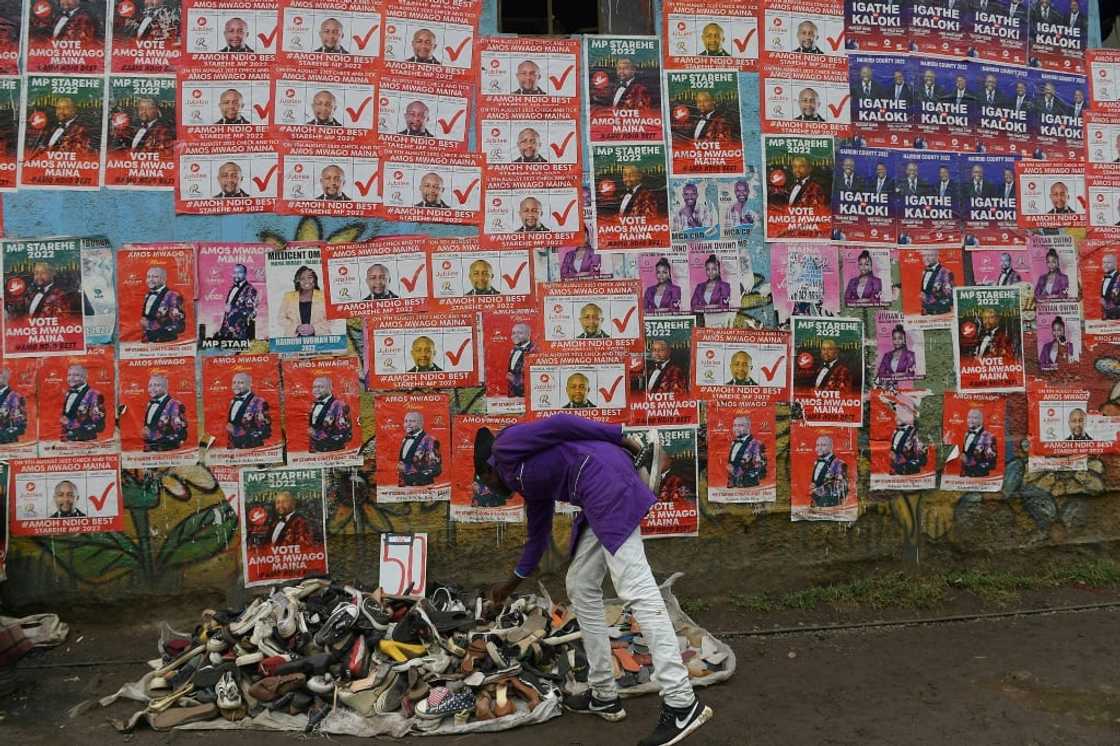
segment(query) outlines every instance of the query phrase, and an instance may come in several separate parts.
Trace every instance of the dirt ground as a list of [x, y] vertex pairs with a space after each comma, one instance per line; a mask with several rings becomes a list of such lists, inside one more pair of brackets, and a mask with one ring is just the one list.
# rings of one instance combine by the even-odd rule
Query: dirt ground
[[[730, 639], [738, 660], [738, 673], [729, 683], [700, 690], [700, 699], [714, 708], [715, 718], [687, 742], [700, 745], [879, 744], [977, 744], [994, 745], [1120, 744], [1120, 590], [1024, 596], [1019, 608], [1081, 604], [1118, 604], [1112, 608], [952, 623], [758, 635], [758, 630], [915, 617], [915, 612], [820, 611], [757, 615], [715, 607], [696, 613], [697, 620], [714, 631], [757, 633]], [[125, 702], [68, 720], [65, 711], [75, 703], [114, 691], [123, 681], [138, 678], [146, 668], [135, 661], [154, 654], [158, 618], [189, 625], [189, 615], [158, 607], [125, 617], [115, 612], [78, 614], [67, 645], [26, 659], [19, 672], [20, 688], [14, 696], [0, 702], [0, 736], [5, 744], [156, 744], [274, 746], [278, 739], [305, 738], [302, 734], [198, 732], [117, 734], [105, 718], [127, 716], [137, 705]], [[569, 714], [538, 727], [497, 734], [416, 741], [433, 746], [481, 744], [500, 746], [584, 746], [635, 743], [653, 727], [659, 702], [649, 696], [627, 701], [628, 719], [616, 724]], [[938, 616], [979, 611], [952, 603], [924, 615]]]

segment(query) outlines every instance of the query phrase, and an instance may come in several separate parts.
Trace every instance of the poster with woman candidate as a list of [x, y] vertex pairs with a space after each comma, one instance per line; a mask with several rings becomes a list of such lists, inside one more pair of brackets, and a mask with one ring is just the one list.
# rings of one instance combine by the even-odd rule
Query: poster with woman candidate
[[667, 197], [666, 154], [664, 144], [592, 145], [592, 183], [594, 191], [595, 246], [602, 250], [617, 250], [661, 248], [669, 244], [670, 232]]
[[699, 413], [697, 398], [692, 389], [692, 370], [691, 339], [696, 320], [694, 315], [653, 317], [644, 320], [645, 355], [632, 355], [630, 359], [630, 423], [646, 425], [675, 425], [696, 424]]
[[266, 349], [269, 336], [268, 317], [268, 298], [265, 255], [268, 247], [262, 244], [240, 243], [202, 243], [197, 247], [198, 301], [198, 337], [200, 350], [219, 352], [240, 352], [256, 347]]
[[539, 286], [539, 306], [543, 327], [543, 351], [554, 352], [573, 350], [614, 350], [634, 352], [642, 352], [642, 317], [639, 280], [608, 280], [559, 283], [544, 283]]
[[1031, 276], [1034, 280], [1033, 293], [1036, 301], [1074, 299], [1080, 297], [1077, 267], [1078, 259], [1078, 249], [1072, 237], [1067, 235], [1031, 235], [1028, 247], [1028, 253], [1031, 264]]
[[878, 310], [875, 317], [876, 331], [876, 358], [874, 380], [876, 386], [884, 388], [904, 388], [909, 386], [912, 381], [924, 379], [926, 372], [926, 356], [924, 332], [914, 327], [906, 321], [902, 313], [888, 310]]
[[331, 320], [327, 312], [327, 299], [320, 278], [324, 276], [320, 245], [316, 243], [290, 243], [282, 249], [269, 251], [266, 256], [266, 273], [269, 341], [270, 351], [282, 353], [289, 352], [326, 353], [342, 352], [347, 349], [346, 324], [344, 319]]
[[1029, 20], [1029, 62], [1031, 66], [1082, 74], [1086, 72], [1085, 61], [1085, 52], [1088, 45], [1088, 18], [1090, 11], [1088, 0], [1036, 0], [1030, 3]]
[[766, 170], [765, 213], [765, 239], [771, 240], [826, 241], [830, 239], [832, 210], [830, 197], [833, 187], [833, 137], [794, 137], [763, 135], [763, 152]]
[[952, 337], [957, 371], [957, 390], [962, 393], [1001, 391], [1008, 392], [1024, 391], [1025, 371], [1023, 357], [1023, 339], [1020, 294], [1017, 288], [986, 287], [959, 287], [954, 289], [955, 318]]
[[40, 360], [36, 358], [0, 358], [0, 459], [35, 457], [38, 453], [39, 430], [38, 395], [37, 389]]
[[359, 466], [363, 463], [360, 451], [362, 443], [359, 403], [361, 364], [357, 356], [282, 358], [281, 371], [284, 388], [284, 417], [288, 464], [295, 466]]
[[120, 442], [116, 431], [117, 385], [115, 354], [113, 346], [90, 347], [84, 355], [43, 358], [40, 365], [38, 382], [39, 456], [46, 457], [77, 455], [100, 455], [120, 452]]
[[623, 423], [628, 420], [627, 379], [629, 357], [626, 353], [605, 351], [586, 351], [530, 354], [526, 362], [526, 416], [531, 420], [563, 412], [606, 422]]
[[651, 468], [660, 470], [659, 486], [655, 493], [657, 500], [642, 520], [640, 527], [642, 539], [698, 535], [698, 484], [697, 429], [693, 427], [661, 427], [655, 428], [625, 427], [623, 433], [645, 443], [656, 439], [660, 444], [660, 462]]
[[688, 308], [693, 312], [726, 312], [738, 308], [741, 294], [739, 253], [737, 244], [733, 242], [721, 242], [717, 244], [709, 243], [691, 243], [687, 245], [689, 277], [688, 289], [690, 297]]
[[588, 35], [583, 38], [586, 64], [584, 85], [589, 107], [588, 131], [590, 143], [613, 142], [664, 142], [665, 136], [662, 95], [661, 46], [659, 37], [598, 36]]
[[174, 77], [145, 76], [114, 76], [109, 80], [106, 146], [105, 186], [109, 188], [172, 190], [175, 182], [174, 146], [176, 139], [176, 82]]
[[120, 307], [120, 354], [122, 358], [157, 357], [191, 354], [196, 346], [198, 329], [195, 318], [196, 281], [195, 274], [195, 244], [132, 244], [121, 247], [117, 254], [117, 296]]
[[327, 3], [320, 0], [284, 0], [280, 3], [279, 38], [277, 60], [281, 63], [328, 69], [348, 68], [370, 70], [380, 57], [382, 17], [380, 13], [380, 4], [374, 0], [333, 0]]
[[1036, 306], [1035, 327], [1036, 350], [1038, 369], [1045, 375], [1060, 371], [1067, 372], [1079, 363], [1082, 350], [1082, 322], [1080, 302], [1067, 300], [1063, 301], [1048, 300], [1039, 302]]
[[526, 376], [526, 365], [528, 356], [540, 350], [542, 333], [539, 313], [533, 309], [499, 307], [483, 311], [481, 315], [482, 343], [482, 353], [484, 360], [484, 376], [486, 412], [492, 415], [519, 415], [525, 411]]
[[199, 445], [196, 359], [193, 352], [188, 355], [175, 356], [166, 354], [158, 358], [122, 358], [119, 362], [121, 456], [123, 468], [159, 468], [195, 464], [199, 457]]
[[772, 244], [771, 270], [772, 274], [771, 286], [776, 314], [779, 325], [788, 327], [789, 319], [793, 316], [837, 316], [840, 310], [841, 284], [838, 250], [835, 245], [791, 244]]
[[723, 175], [732, 176], [742, 175], [744, 169], [744, 154], [737, 73], [733, 71], [698, 71], [666, 72], [666, 83], [671, 129], [671, 171], [674, 176]]
[[863, 324], [862, 319], [840, 318], [830, 319], [793, 317], [792, 322], [792, 355], [795, 362], [791, 398], [794, 416], [802, 418], [809, 424], [823, 424], [857, 427], [862, 426], [864, 359]]
[[1030, 413], [1030, 454], [1038, 458], [1071, 458], [1116, 453], [1120, 446], [1116, 438], [1120, 423], [1117, 417], [1103, 415], [1091, 406], [1092, 397], [1090, 391], [1065, 387], [1037, 380], [1028, 386], [1028, 401]]
[[451, 468], [452, 477], [450, 503], [450, 516], [452, 521], [468, 523], [522, 523], [524, 519], [524, 501], [519, 492], [504, 496], [490, 489], [478, 478], [473, 459], [475, 442], [481, 430], [486, 429], [495, 436], [505, 428], [520, 421], [518, 416], [488, 414], [484, 415], [459, 415], [454, 417]]
[[951, 328], [953, 319], [954, 288], [964, 283], [964, 269], [961, 249], [927, 249], [900, 249], [897, 254], [900, 273], [902, 308], [906, 321], [917, 329]]
[[530, 248], [514, 249], [482, 249], [477, 238], [432, 238], [427, 241], [432, 270], [433, 304], [437, 308], [462, 311], [483, 310], [501, 307], [516, 307], [527, 308], [535, 304], [533, 298], [535, 283], [534, 251]]
[[115, 455], [77, 457], [13, 459], [9, 464], [8, 483], [8, 509], [12, 536], [46, 536], [124, 531], [125, 522], [120, 470], [120, 458]]
[[845, 47], [850, 52], [857, 50], [872, 53], [906, 52], [910, 46], [908, 36], [910, 16], [910, 4], [906, 2], [892, 2], [881, 0], [844, 0], [844, 27], [846, 36]]
[[700, 69], [731, 69], [743, 72], [754, 71], [758, 68], [759, 46], [758, 3], [754, 0], [667, 0], [663, 5], [663, 31], [666, 42], [665, 67], [669, 70]]
[[[387, 393], [377, 397], [374, 404], [376, 415], [376, 489], [377, 503], [422, 502], [449, 501], [452, 495], [452, 434], [449, 396], [444, 393]], [[467, 463], [473, 463], [468, 456]]]
[[326, 575], [329, 570], [327, 553], [323, 470], [312, 468], [284, 468], [264, 470], [241, 469], [240, 505], [239, 509], [244, 580], [246, 587], [268, 585], [315, 575]]
[[894, 301], [894, 290], [892, 278], [892, 250], [885, 248], [869, 248], [848, 247], [840, 249], [840, 256], [842, 269], [843, 303], [847, 308], [889, 307]]
[[8, 240], [2, 242], [4, 293], [4, 356], [8, 358], [68, 355], [85, 352], [86, 347], [82, 295], [83, 280], [80, 247], [76, 241], [64, 239]]
[[747, 394], [739, 397], [729, 397], [711, 401], [706, 405], [707, 443], [707, 500], [713, 503], [758, 503], [773, 502], [777, 499], [776, 409], [765, 395], [757, 397]]
[[106, 82], [104, 77], [81, 77], [42, 74], [24, 76], [23, 116], [20, 123], [18, 185], [25, 189], [50, 189], [57, 188], [95, 190], [102, 185], [104, 146], [103, 140], [105, 107], [104, 97]]
[[928, 390], [893, 390], [876, 388], [869, 393], [870, 407], [870, 490], [875, 491], [910, 491], [937, 488], [937, 455], [936, 436], [921, 417], [922, 400], [933, 393]]
[[48, 73], [64, 75], [101, 75], [105, 73], [106, 39], [106, 19], [110, 14], [110, 3], [104, 0], [83, 3], [78, 0], [38, 0], [24, 3], [24, 23], [26, 43], [25, 73]]
[[112, 74], [173, 74], [182, 53], [182, 4], [180, 0], [147, 0], [140, 2], [133, 0], [117, 0], [112, 3], [112, 18], [110, 49]]
[[756, 387], [763, 390], [770, 401], [787, 400], [789, 395], [789, 332], [770, 329], [749, 329], [696, 327], [693, 331], [693, 383], [695, 394], [706, 401], [714, 401], [729, 397], [739, 396], [745, 391], [754, 396]]
[[207, 464], [238, 466], [278, 464], [283, 462], [283, 420], [281, 406], [280, 356], [269, 354], [243, 354], [204, 357], [202, 361], [202, 379], [207, 387], [203, 396], [203, 424], [201, 441], [205, 449], [204, 459]]
[[962, 215], [964, 222], [964, 246], [972, 251], [981, 248], [1000, 248], [1021, 249], [1027, 242], [1027, 233], [1017, 224], [1018, 190], [1015, 175], [1015, 163], [1017, 157], [967, 154], [960, 157], [960, 183], [962, 187]]
[[366, 320], [366, 348], [367, 386], [368, 390], [426, 387], [446, 388], [479, 385], [481, 363], [479, 357], [476, 313], [432, 313], [403, 316], [385, 316]]
[[670, 251], [641, 253], [637, 257], [638, 273], [642, 288], [642, 310], [647, 315], [677, 313], [690, 310], [688, 248], [686, 244], [674, 243]]
[[833, 241], [865, 245], [895, 244], [898, 214], [898, 199], [896, 195], [894, 150], [838, 147], [835, 156], [838, 167], [833, 179], [832, 190], [832, 237]]
[[790, 424], [790, 486], [791, 520], [821, 520], [853, 523], [859, 517], [858, 482], [858, 431], [850, 428], [812, 426], [795, 421]]
[[944, 393], [942, 430], [943, 444], [949, 447], [944, 463], [940, 489], [984, 492], [999, 492], [1003, 481], [1006, 441], [1004, 429], [1006, 397], [996, 394], [975, 394], [967, 395], [949, 391]]

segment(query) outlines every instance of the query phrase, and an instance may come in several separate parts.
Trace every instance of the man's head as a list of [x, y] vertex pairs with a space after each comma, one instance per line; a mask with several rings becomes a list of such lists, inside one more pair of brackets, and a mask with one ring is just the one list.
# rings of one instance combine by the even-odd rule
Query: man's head
[[36, 286], [42, 288], [54, 282], [55, 276], [55, 269], [51, 264], [44, 262], [36, 262], [33, 266], [32, 275], [33, 281]]
[[167, 377], [162, 374], [154, 374], [150, 376], [147, 386], [149, 396], [153, 399], [161, 397], [167, 394], [169, 385]]
[[83, 365], [70, 365], [67, 370], [67, 383], [69, 387], [74, 388], [80, 387], [86, 383], [88, 378], [88, 371]]
[[931, 70], [926, 70], [923, 74], [923, 81], [924, 85], [929, 86], [934, 86], [936, 82], [936, 78], [935, 73]]
[[327, 18], [320, 24], [319, 35], [321, 46], [327, 50], [333, 50], [338, 47], [343, 31], [342, 25], [336, 18]]
[[699, 91], [695, 97], [695, 104], [700, 113], [705, 115], [714, 111], [716, 106], [714, 97], [707, 91]]
[[231, 390], [235, 396], [241, 396], [249, 393], [252, 389], [252, 379], [251, 375], [245, 372], [238, 372], [233, 377], [231, 381]]
[[1043, 87], [1044, 96], [1049, 97], [1053, 97], [1056, 93], [1056, 88], [1052, 82], [1046, 82]]
[[734, 185], [734, 190], [737, 202], [745, 203], [749, 196], [749, 185], [747, 181], [743, 179], [738, 179]]
[[698, 200], [698, 188], [693, 182], [688, 182], [682, 189], [682, 200], [687, 207], [694, 208]]
[[650, 346], [650, 355], [653, 361], [659, 363], [669, 361], [671, 352], [669, 344], [665, 339], [654, 339]]
[[886, 164], [882, 163], [877, 163], [875, 169], [877, 178], [885, 179], [887, 176], [887, 168]]
[[991, 307], [985, 307], [980, 311], [980, 316], [983, 327], [985, 331], [995, 330], [999, 324], [999, 315], [996, 309]]
[[742, 438], [751, 434], [751, 422], [749, 417], [742, 415], [734, 417], [732, 424], [732, 432], [736, 438]]
[[837, 359], [839, 353], [837, 343], [832, 338], [826, 338], [821, 342], [820, 352], [822, 360], [827, 363], [831, 363]]
[[312, 383], [312, 394], [315, 400], [319, 400], [323, 399], [331, 395], [333, 388], [333, 380], [328, 376], [319, 376], [314, 379]]
[[418, 433], [423, 429], [424, 421], [423, 415], [417, 411], [409, 411], [404, 415], [403, 423], [406, 434], [412, 435]]
[[983, 167], [980, 165], [974, 165], [971, 169], [971, 175], [974, 181], [982, 181], [984, 176]]
[[297, 502], [291, 492], [284, 490], [276, 494], [273, 505], [275, 513], [280, 516], [285, 516], [295, 511]]
[[982, 427], [984, 420], [982, 411], [977, 408], [972, 408], [967, 414], [967, 425], [970, 430], [975, 430]]
[[[491, 286], [493, 275], [493, 269], [491, 265], [488, 261], [481, 259], [477, 259], [469, 266], [469, 277], [473, 290], [480, 291], [488, 290]], [[524, 207], [522, 214], [524, 220]]]
[[918, 175], [918, 166], [916, 162], [908, 162], [905, 167], [905, 172], [907, 179], [916, 179]]
[[814, 23], [808, 20], [804, 20], [799, 25], [797, 31], [797, 36], [799, 47], [806, 50], [813, 48], [816, 44], [818, 36], [818, 28]]
[[80, 0], [59, 0], [59, 5], [61, 9], [68, 12], [77, 9], [80, 4]]
[[566, 393], [570, 402], [574, 404], [582, 404], [586, 401], [589, 388], [589, 381], [587, 377], [580, 373], [574, 373], [566, 380]]
[[155, 290], [166, 284], [167, 280], [167, 273], [165, 268], [158, 266], [153, 266], [148, 268], [146, 275], [146, 284], [149, 290]]
[[583, 306], [580, 311], [580, 323], [584, 332], [590, 334], [599, 332], [602, 321], [602, 309], [596, 303], [588, 303]]
[[1062, 210], [1067, 208], [1069, 195], [1067, 186], [1062, 182], [1055, 182], [1050, 188], [1049, 192], [1052, 205], [1055, 210]]
[[433, 172], [429, 172], [422, 177], [420, 187], [421, 195], [423, 200], [428, 203], [435, 203], [440, 201], [444, 187], [443, 180], [441, 176]]
[[519, 204], [519, 217], [524, 227], [531, 229], [536, 228], [539, 224], [542, 211], [542, 207], [540, 201], [534, 197], [524, 197]]
[[247, 25], [245, 21], [238, 17], [233, 17], [226, 21], [224, 28], [224, 38], [227, 46], [231, 48], [239, 48], [243, 45], [247, 31]]
[[240, 166], [233, 162], [226, 162], [220, 166], [218, 173], [218, 179], [220, 187], [223, 193], [228, 194], [234, 194], [239, 190], [241, 181], [241, 170]]
[[1015, 180], [1015, 175], [1014, 170], [1010, 169], [1004, 169], [1004, 184], [1013, 184]]
[[519, 133], [517, 139], [517, 146], [522, 157], [527, 159], [534, 158], [538, 155], [540, 147], [540, 137], [538, 131], [532, 128], [524, 128]]
[[967, 84], [967, 78], [962, 75], [958, 75], [955, 79], [955, 86], [958, 91], [962, 91], [966, 90]]
[[812, 88], [805, 88], [800, 91], [798, 101], [799, 107], [802, 115], [807, 116], [812, 116], [816, 115], [819, 104], [819, 94]]
[[159, 117], [159, 109], [154, 99], [147, 97], [142, 97], [137, 100], [136, 107], [138, 118], [143, 122], [147, 123], [151, 122]]
[[312, 103], [315, 118], [320, 121], [327, 121], [331, 119], [336, 108], [336, 98], [332, 92], [322, 90], [314, 95]]
[[431, 58], [436, 39], [435, 34], [430, 30], [426, 28], [421, 28], [414, 33], [411, 44], [414, 56], [420, 60], [426, 60]]
[[995, 91], [997, 87], [997, 80], [996, 76], [992, 74], [985, 75], [984, 87], [986, 91]]
[[623, 167], [621, 178], [624, 186], [629, 190], [633, 190], [641, 184], [642, 180], [642, 174], [638, 167], [633, 165], [627, 165]]
[[634, 78], [636, 74], [636, 69], [632, 61], [628, 58], [623, 57], [616, 61], [616, 74], [619, 80], [623, 82], [627, 82]]
[[78, 497], [78, 491], [75, 483], [69, 480], [62, 480], [55, 485], [53, 492], [53, 496], [57, 510], [64, 513], [71, 512]]
[[383, 264], [374, 264], [367, 268], [366, 273], [366, 283], [371, 293], [377, 294], [381, 294], [385, 292], [389, 278], [389, 269]]
[[1085, 98], [1084, 93], [1081, 89], [1074, 89], [1073, 96], [1075, 103], [1083, 103]]
[[344, 172], [338, 165], [330, 165], [322, 169], [320, 178], [320, 182], [324, 195], [328, 198], [337, 197], [342, 193], [342, 189], [345, 183]]
[[822, 435], [817, 438], [815, 445], [815, 451], [818, 458], [825, 458], [832, 454], [833, 450], [833, 442], [831, 436]]
[[1010, 254], [1006, 252], [1002, 252], [1000, 258], [1000, 268], [1005, 271], [1011, 269], [1012, 265], [1012, 259]]
[[63, 97], [58, 100], [54, 106], [56, 117], [59, 122], [66, 122], [76, 116], [76, 107], [72, 99], [68, 97]]
[[900, 86], [905, 84], [905, 77], [903, 71], [895, 71], [893, 74], [893, 81], [896, 86]]
[[945, 182], [950, 180], [950, 170], [947, 166], [943, 166], [939, 168], [939, 177], [940, 181]]
[[519, 322], [514, 324], [511, 330], [511, 340], [516, 345], [522, 345], [529, 341], [531, 337], [531, 329], [528, 323]]
[[861, 82], [866, 83], [871, 83], [873, 76], [873, 70], [869, 65], [865, 65], [860, 68], [859, 75]]
[[933, 249], [927, 249], [922, 251], [922, 256], [924, 264], [928, 267], [932, 267], [939, 263], [939, 254], [937, 250]]
[[1086, 418], [1086, 412], [1080, 408], [1076, 408], [1070, 411], [1068, 418], [1068, 424], [1071, 435], [1078, 436], [1084, 435]]
[[855, 167], [855, 163], [854, 159], [850, 157], [845, 157], [842, 163], [842, 171], [846, 176], [850, 176], [854, 174]]
[[794, 176], [798, 181], [808, 178], [811, 172], [811, 168], [808, 159], [802, 156], [796, 156], [791, 163], [791, 169]]
[[416, 367], [421, 368], [428, 368], [432, 365], [435, 354], [435, 343], [429, 336], [419, 336], [411, 343], [410, 353]]
[[730, 362], [730, 367], [732, 378], [736, 380], [745, 380], [751, 377], [753, 361], [749, 353], [745, 351], [737, 351], [732, 356]]
[[1015, 87], [1017, 96], [1025, 96], [1027, 92], [1027, 88], [1025, 83], [1021, 82], [1017, 82]]
[[410, 103], [406, 106], [405, 113], [405, 121], [408, 129], [414, 131], [419, 131], [425, 128], [429, 117], [429, 109], [427, 105], [421, 101], [416, 100]]
[[247, 281], [247, 269], [246, 265], [238, 263], [240, 264], [235, 264], [232, 270], [232, 278], [235, 283], [241, 283]]
[[1117, 263], [1115, 254], [1105, 254], [1102, 258], [1102, 268], [1105, 273], [1110, 273], [1116, 271]]
[[719, 53], [723, 48], [724, 40], [725, 36], [722, 27], [716, 23], [708, 23], [703, 28], [701, 32], [701, 40], [705, 51], [709, 53]]
[[529, 60], [524, 60], [518, 64], [516, 71], [517, 78], [520, 89], [526, 91], [534, 90], [537, 86], [540, 78], [540, 69], [536, 62]]

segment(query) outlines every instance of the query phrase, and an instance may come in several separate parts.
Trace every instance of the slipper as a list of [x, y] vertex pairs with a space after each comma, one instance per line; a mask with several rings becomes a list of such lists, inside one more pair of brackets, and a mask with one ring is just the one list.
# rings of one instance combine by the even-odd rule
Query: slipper
[[513, 693], [526, 702], [531, 713], [541, 702], [540, 692], [532, 686], [516, 676], [508, 678], [507, 682]]
[[506, 679], [496, 684], [493, 713], [497, 719], [514, 713], [516, 709], [515, 705], [508, 699], [508, 685]]
[[178, 707], [148, 715], [148, 722], [155, 731], [167, 731], [184, 724], [212, 719], [218, 716], [220, 710], [215, 703], [210, 703], [187, 707]]
[[307, 678], [303, 673], [293, 673], [262, 678], [254, 683], [248, 690], [249, 695], [258, 701], [267, 702], [274, 700], [290, 691], [301, 688], [305, 685]]
[[381, 639], [378, 644], [379, 651], [390, 657], [393, 660], [397, 662], [403, 662], [427, 654], [427, 648], [421, 644], [412, 644], [389, 640]]
[[639, 672], [642, 668], [641, 664], [637, 662], [627, 647], [612, 649], [612, 654], [618, 661], [624, 671], [635, 673]]

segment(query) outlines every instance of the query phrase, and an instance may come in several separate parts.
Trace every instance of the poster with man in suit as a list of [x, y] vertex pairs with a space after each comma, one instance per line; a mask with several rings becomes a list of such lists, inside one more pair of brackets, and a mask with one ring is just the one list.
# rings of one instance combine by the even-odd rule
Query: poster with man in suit
[[696, 321], [694, 315], [680, 316], [651, 316], [644, 320], [645, 350], [640, 368], [636, 366], [637, 358], [633, 358], [629, 379], [631, 416], [631, 422], [652, 425], [675, 425], [698, 424], [697, 397], [692, 391], [691, 350], [691, 337]]
[[494, 308], [483, 311], [483, 326], [487, 334], [485, 342], [485, 371], [484, 376], [487, 413], [521, 415], [525, 408], [527, 357], [540, 351], [541, 337], [540, 318], [534, 309]]
[[596, 244], [599, 250], [661, 248], [668, 245], [670, 238], [670, 224], [668, 210], [668, 189], [665, 146], [659, 144], [592, 145], [592, 187], [594, 191]]
[[268, 354], [244, 354], [203, 357], [202, 375], [207, 387], [203, 402], [203, 424], [201, 438], [206, 454], [207, 463], [232, 466], [277, 464], [283, 461], [282, 420], [280, 402], [279, 356]]
[[825, 137], [763, 135], [763, 148], [766, 172], [765, 207], [765, 236], [767, 240], [828, 241], [832, 235], [831, 224], [832, 213], [831, 196], [834, 181], [833, 138]]
[[40, 455], [47, 457], [75, 454], [95, 455], [119, 452], [120, 447], [115, 424], [117, 379], [114, 349], [110, 346], [91, 347], [85, 355], [43, 358], [40, 365], [38, 382]]
[[0, 358], [0, 457], [10, 458], [33, 457], [37, 455], [39, 423], [37, 385], [39, 362], [38, 358]]
[[863, 416], [863, 383], [864, 361], [863, 324], [861, 319], [794, 317], [792, 321], [792, 354], [794, 362], [794, 376], [791, 402], [794, 408], [807, 423], [860, 427]]
[[941, 482], [941, 489], [986, 492], [1000, 492], [1003, 481], [1006, 442], [1005, 431], [1005, 418], [1006, 398], [998, 394], [962, 394], [955, 392], [944, 392], [942, 436], [944, 445], [949, 446], [950, 451], [945, 460]]
[[813, 426], [793, 421], [790, 428], [790, 496], [792, 520], [822, 520], [844, 522], [854, 522], [859, 516], [859, 501], [857, 495], [858, 430], [853, 428]]
[[741, 176], [744, 169], [744, 153], [741, 128], [738, 83], [738, 74], [732, 71], [667, 72], [666, 81], [671, 130], [671, 171], [674, 176], [722, 175]]
[[957, 374], [957, 390], [962, 393], [993, 391], [1024, 392], [1025, 374], [1023, 354], [1023, 326], [1019, 288], [1014, 287], [954, 288], [954, 302], [955, 314], [953, 340]]
[[159, 356], [191, 353], [195, 348], [198, 331], [195, 316], [195, 248], [193, 244], [133, 244], [122, 247], [117, 253], [117, 295], [120, 306], [120, 347], [122, 357]]
[[664, 142], [665, 128], [662, 113], [661, 41], [655, 37], [621, 37], [588, 35], [584, 37], [586, 66], [584, 86], [590, 107], [588, 130], [591, 143], [619, 141], [632, 142]]
[[115, 74], [164, 74], [173, 73], [175, 64], [181, 56], [181, 35], [182, 15], [181, 0], [129, 0], [112, 3], [111, 39], [110, 43], [111, 71]]
[[26, 73], [42, 73], [96, 75], [105, 73], [105, 30], [108, 2], [76, 0], [45, 0], [41, 2], [25, 3], [25, 25], [27, 30]]
[[79, 77], [43, 74], [26, 76], [22, 134], [20, 141], [18, 181], [22, 188], [58, 188], [96, 190], [102, 184], [104, 94], [106, 82], [104, 77]]
[[4, 319], [4, 356], [8, 358], [68, 355], [85, 352], [86, 347], [82, 298], [82, 269], [79, 245], [74, 241], [46, 240], [10, 240], [3, 243]]
[[240, 520], [242, 565], [246, 587], [268, 585], [301, 578], [311, 574], [326, 574], [329, 570], [327, 554], [324, 496], [325, 489], [323, 469], [299, 467], [263, 470], [241, 469], [239, 514]]
[[378, 502], [429, 502], [450, 500], [452, 491], [451, 432], [450, 400], [446, 393], [387, 393], [377, 397], [374, 405], [376, 416], [376, 480]]
[[13, 459], [9, 464], [10, 494], [5, 494], [12, 536], [46, 536], [124, 531], [125, 520], [119, 456], [115, 455]]
[[776, 434], [776, 408], [768, 405], [765, 397], [745, 395], [710, 401], [706, 406], [708, 457], [707, 466], [708, 501], [722, 503], [765, 503], [776, 499], [777, 468], [775, 462]]
[[106, 187], [171, 190], [174, 186], [175, 164], [173, 149], [176, 139], [176, 85], [174, 79], [145, 76], [113, 76], [109, 85], [107, 149], [105, 173]]
[[125, 468], [155, 468], [195, 464], [199, 456], [196, 356], [192, 354], [175, 356], [168, 354], [158, 358], [122, 358], [119, 363], [120, 397], [121, 412], [120, 417], [122, 464]]
[[453, 417], [452, 436], [450, 516], [452, 521], [470, 523], [518, 523], [524, 521], [524, 501], [519, 493], [503, 494], [489, 488], [478, 475], [474, 460], [476, 439], [496, 436], [505, 428], [520, 421], [520, 417], [513, 415], [474, 415], [466, 414]]
[[936, 437], [929, 430], [921, 415], [922, 404], [933, 392], [923, 389], [876, 388], [870, 393], [870, 486], [872, 491], [910, 491], [935, 488], [937, 483]]
[[284, 414], [288, 464], [303, 466], [356, 466], [362, 463], [360, 449], [362, 442], [359, 395], [361, 363], [357, 356], [286, 358], [280, 362], [285, 396]]

